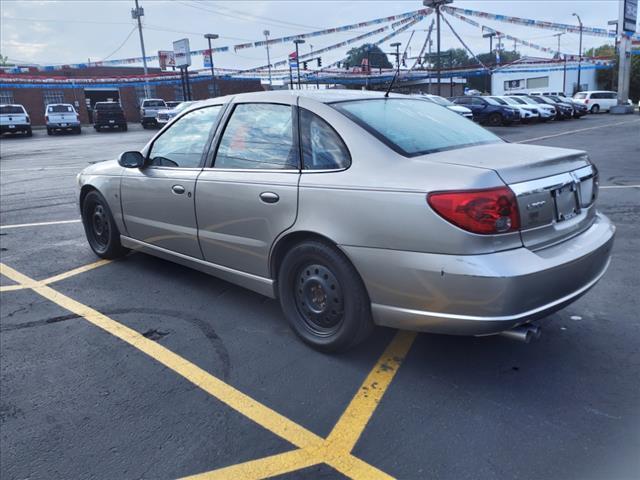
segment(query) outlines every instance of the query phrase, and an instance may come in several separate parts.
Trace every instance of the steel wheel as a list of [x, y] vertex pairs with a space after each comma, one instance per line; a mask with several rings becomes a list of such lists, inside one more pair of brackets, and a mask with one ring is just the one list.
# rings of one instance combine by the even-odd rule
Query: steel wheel
[[104, 250], [108, 249], [110, 228], [109, 222], [105, 208], [102, 204], [95, 204], [93, 210], [91, 217], [91, 224], [93, 236], [93, 239], [100, 250]]
[[90, 191], [82, 201], [82, 219], [87, 239], [93, 251], [100, 257], [112, 259], [124, 256], [127, 252], [126, 248], [122, 247], [120, 240], [120, 234], [111, 214], [110, 210], [106, 201], [102, 195], [96, 191]]
[[336, 332], [342, 323], [344, 314], [343, 310], [344, 300], [342, 289], [334, 274], [325, 266], [318, 264], [312, 264], [303, 267], [298, 271], [294, 287], [296, 291], [295, 296], [297, 308], [304, 321], [307, 328], [316, 335], [327, 336]]

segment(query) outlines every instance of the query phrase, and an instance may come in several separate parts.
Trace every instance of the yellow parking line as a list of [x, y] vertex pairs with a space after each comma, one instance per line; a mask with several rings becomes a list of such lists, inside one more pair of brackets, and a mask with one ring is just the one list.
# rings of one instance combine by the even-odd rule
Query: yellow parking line
[[19, 285], [14, 285], [0, 286], [0, 292], [3, 292], [14, 291], [28, 288], [32, 288], [31, 287], [30, 285], [25, 285], [21, 284]]
[[82, 221], [79, 219], [73, 219], [75, 220], [52, 221], [48, 222], [30, 223], [24, 224], [4, 225], [0, 225], [0, 229], [6, 229], [23, 228], [28, 227], [43, 226], [63, 224], [78, 223]]
[[389, 345], [363, 383], [327, 439], [331, 450], [348, 452], [352, 450], [398, 370], [404, 358], [409, 351], [416, 336], [416, 332], [399, 331]]
[[31, 281], [16, 285], [2, 286], [0, 288], [0, 292], [12, 291], [31, 288], [57, 282], [99, 267], [111, 263], [112, 260], [103, 259], [60, 274], [48, 278], [41, 281]]

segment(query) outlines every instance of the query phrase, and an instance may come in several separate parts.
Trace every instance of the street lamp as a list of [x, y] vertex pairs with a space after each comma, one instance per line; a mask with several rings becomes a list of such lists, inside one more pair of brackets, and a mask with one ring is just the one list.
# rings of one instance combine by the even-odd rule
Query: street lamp
[[572, 15], [576, 17], [579, 23], [580, 32], [579, 41], [579, 52], [578, 75], [578, 91], [580, 90], [581, 72], [582, 49], [582, 41], [583, 29], [583, 25], [580, 18], [578, 14], [574, 13]]
[[215, 76], [213, 60], [212, 53], [212, 40], [218, 39], [220, 35], [208, 33], [203, 36], [207, 39], [209, 49], [208, 51], [212, 78], [212, 82], [213, 96], [217, 96], [217, 89]]
[[[486, 30], [490, 33], [482, 34], [482, 38], [489, 38], [489, 55], [491, 59], [493, 50], [493, 39], [498, 33], [487, 27], [483, 26], [482, 31]], [[486, 78], [487, 80], [485, 83], [486, 91], [491, 93], [492, 87], [492, 73], [490, 69], [488, 69], [488, 74]]]
[[400, 60], [399, 57], [399, 48], [401, 45], [401, 43], [399, 42], [395, 42], [389, 45], [391, 46], [391, 47], [396, 49], [396, 55], [395, 53], [396, 59], [396, 65], [397, 75], [399, 75]]
[[300, 77], [299, 62], [299, 44], [303, 44], [305, 43], [305, 39], [295, 39], [294, 42], [296, 49], [296, 58], [297, 78], [298, 88], [300, 91], [301, 87]]
[[268, 70], [269, 82], [270, 86], [272, 85], [271, 68], [270, 57], [269, 44], [269, 40], [268, 38], [270, 34], [270, 30], [263, 30], [264, 37], [265, 35], [268, 66]]
[[453, 3], [453, 0], [423, 0], [423, 5], [426, 7], [434, 8], [436, 12], [437, 34], [437, 94], [440, 95], [441, 93], [441, 61], [440, 57], [441, 49], [441, 30], [440, 26], [441, 6], [446, 4]]

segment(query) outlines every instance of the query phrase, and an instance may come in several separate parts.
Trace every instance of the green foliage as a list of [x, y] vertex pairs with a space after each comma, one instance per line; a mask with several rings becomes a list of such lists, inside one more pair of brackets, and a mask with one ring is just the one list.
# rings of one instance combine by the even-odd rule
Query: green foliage
[[[614, 46], [609, 44], [605, 44], [598, 47], [589, 49], [584, 52], [585, 57], [601, 56], [602, 57], [615, 57], [615, 61], [612, 69], [603, 69], [597, 71], [597, 80], [599, 88], [617, 91], [618, 83], [618, 66], [619, 64], [616, 51]], [[640, 55], [634, 55], [631, 59], [631, 74], [629, 96], [635, 103], [640, 99]]]
[[364, 58], [369, 58], [369, 65], [373, 68], [392, 68], [393, 66], [389, 61], [387, 57], [377, 45], [370, 44], [366, 44], [359, 47], [354, 47], [348, 51], [345, 61], [350, 67], [356, 66], [360, 66]]

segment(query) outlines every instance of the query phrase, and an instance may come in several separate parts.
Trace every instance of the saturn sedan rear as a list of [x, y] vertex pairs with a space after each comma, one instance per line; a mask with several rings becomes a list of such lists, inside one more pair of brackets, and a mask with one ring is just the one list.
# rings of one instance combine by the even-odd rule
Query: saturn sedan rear
[[279, 300], [289, 324], [304, 341], [321, 350], [344, 350], [364, 339], [374, 324], [445, 334], [486, 335], [504, 332], [529, 323], [569, 304], [597, 283], [608, 267], [615, 228], [595, 207], [599, 175], [583, 151], [510, 144], [446, 108], [421, 99], [375, 92], [259, 92], [219, 98], [194, 105], [168, 124], [141, 152], [124, 152], [118, 160], [90, 166], [79, 175], [81, 212], [89, 244], [100, 257], [115, 258], [133, 248], [201, 270]]

